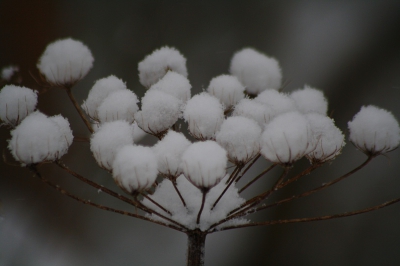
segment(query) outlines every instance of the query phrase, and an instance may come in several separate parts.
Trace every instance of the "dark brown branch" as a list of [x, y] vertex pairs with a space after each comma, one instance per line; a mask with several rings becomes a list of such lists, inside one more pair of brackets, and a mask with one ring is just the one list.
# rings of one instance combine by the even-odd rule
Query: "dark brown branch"
[[245, 174], [253, 165], [256, 161], [260, 158], [261, 154], [258, 154], [245, 169], [241, 174], [242, 175], [238, 176], [235, 182], [237, 183]]
[[251, 181], [242, 188], [239, 191], [239, 193], [243, 192], [243, 191], [255, 182], [260, 178], [270, 171], [271, 170], [277, 165], [275, 164], [272, 165], [263, 171], [258, 175]]
[[279, 189], [284, 187], [288, 185], [297, 180], [303, 176], [310, 174], [313, 171], [319, 167], [323, 165], [321, 164], [313, 164], [299, 174], [290, 179], [278, 186]]
[[231, 174], [229, 178], [228, 177], [229, 182], [214, 203], [211, 208], [212, 211], [222, 197], [226, 192], [231, 185], [235, 180], [238, 173], [240, 172], [241, 168], [242, 167], [237, 166]]
[[169, 214], [170, 215], [172, 215], [171, 212], [166, 209], [157, 202], [155, 201], [145, 194], [141, 192], [138, 193], [140, 194], [145, 198], [147, 199], [155, 205], [161, 209], [165, 212]]
[[72, 93], [71, 88], [66, 88], [66, 91], [70, 99], [77, 111], [79, 115], [82, 119], [86, 126], [90, 132], [90, 133], [94, 133], [94, 131], [91, 124], [88, 119], [87, 119], [80, 106], [74, 97]]

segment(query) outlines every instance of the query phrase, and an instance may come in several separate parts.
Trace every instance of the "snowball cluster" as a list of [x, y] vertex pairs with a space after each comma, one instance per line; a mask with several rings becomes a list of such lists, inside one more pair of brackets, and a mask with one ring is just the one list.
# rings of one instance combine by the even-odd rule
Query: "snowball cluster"
[[348, 126], [350, 133], [350, 141], [360, 150], [367, 154], [371, 154], [372, 155], [385, 153], [396, 149], [400, 143], [400, 130], [399, 123], [391, 113], [383, 109], [370, 105], [368, 106], [363, 106], [359, 112], [354, 117], [352, 121], [348, 122]]
[[181, 115], [181, 101], [177, 98], [171, 95], [159, 90], [148, 90], [142, 99], [142, 106], [141, 111], [138, 111], [135, 115], [135, 119], [139, 127], [146, 132], [150, 134], [156, 135], [162, 134], [171, 127], [177, 122]]
[[304, 114], [314, 112], [318, 113], [322, 115], [326, 115], [328, 107], [327, 101], [322, 91], [312, 88], [307, 85], [305, 85], [303, 89], [298, 90], [294, 91], [290, 94], [290, 98], [294, 100], [298, 110]]
[[268, 160], [274, 163], [285, 164], [291, 164], [313, 150], [312, 143], [312, 132], [307, 119], [298, 112], [290, 112], [278, 116], [272, 120], [269, 124], [267, 124], [264, 131], [261, 136], [261, 154]]
[[19, 68], [16, 66], [7, 66], [9, 67], [4, 67], [1, 71], [1, 79], [5, 80], [6, 81], [10, 81], [12, 77], [15, 73], [19, 71]]
[[225, 150], [214, 141], [197, 142], [190, 145], [182, 155], [182, 159], [181, 168], [186, 178], [195, 186], [201, 189], [208, 189], [214, 186], [226, 175], [227, 155]]
[[130, 123], [134, 123], [134, 115], [138, 110], [139, 108], [137, 104], [138, 100], [136, 94], [131, 91], [126, 89], [127, 90], [119, 90], [109, 94], [100, 105], [97, 110], [98, 118], [101, 123], [114, 121], [117, 120], [124, 120]]
[[139, 80], [142, 85], [148, 88], [152, 85], [159, 81], [168, 71], [173, 71], [187, 77], [186, 59], [179, 51], [174, 48], [167, 47], [163, 47], [156, 50], [151, 54], [145, 57], [143, 61], [139, 62], [138, 66], [139, 74]]
[[40, 112], [33, 112], [22, 121], [15, 129], [11, 131], [11, 139], [8, 146], [14, 158], [23, 164], [26, 165], [43, 162], [44, 161], [52, 161], [60, 158], [67, 153], [69, 146], [72, 144], [73, 138], [72, 132], [68, 121], [61, 116], [48, 117]]
[[92, 135], [90, 143], [90, 148], [98, 164], [102, 167], [111, 171], [113, 162], [118, 151], [120, 149], [124, 146], [133, 144], [133, 126], [127, 122], [122, 120], [117, 121], [109, 122], [102, 124], [98, 130]]
[[279, 89], [281, 86], [282, 74], [278, 62], [273, 58], [267, 56], [251, 48], [245, 48], [235, 53], [231, 61], [230, 68], [230, 73], [238, 77], [239, 81], [246, 87], [246, 91], [251, 94], [257, 94], [267, 89]]
[[239, 101], [237, 105], [235, 105], [234, 110], [232, 114], [232, 116], [241, 116], [249, 118], [255, 120], [263, 130], [265, 125], [266, 124], [273, 118], [274, 114], [272, 108], [266, 105], [256, 101], [253, 99], [251, 99], [246, 98]]
[[83, 78], [89, 71], [92, 67], [94, 59], [88, 47], [79, 41], [68, 38], [66, 39], [58, 40], [48, 45], [39, 60], [37, 67], [49, 83], [57, 85], [70, 86]]
[[184, 76], [173, 71], [168, 71], [167, 74], [156, 83], [151, 86], [150, 89], [160, 90], [173, 96], [179, 99], [184, 103], [185, 103], [190, 99], [191, 95], [191, 85], [188, 79]]
[[225, 107], [225, 109], [229, 109], [233, 106], [239, 101], [244, 98], [244, 87], [239, 81], [236, 76], [226, 75], [221, 75], [216, 77], [211, 80], [207, 90], [210, 94], [218, 98]]
[[205, 92], [194, 96], [187, 102], [187, 103], [184, 109], [183, 116], [188, 125], [189, 130], [192, 136], [198, 139], [215, 139], [215, 134], [219, 129], [224, 119], [224, 110], [223, 106], [218, 99]]
[[345, 144], [344, 136], [340, 129], [335, 126], [333, 119], [315, 112], [306, 114], [306, 117], [309, 122], [313, 136], [313, 142], [312, 146], [315, 147], [306, 157], [313, 163], [322, 163], [334, 159], [341, 151]]
[[164, 175], [174, 181], [181, 173], [180, 165], [182, 160], [181, 159], [183, 152], [188, 148], [191, 143], [182, 133], [178, 133], [174, 131], [169, 130], [162, 140], [161, 140], [153, 146], [153, 150], [157, 158], [158, 164], [158, 171]]
[[283, 113], [297, 111], [297, 108], [295, 102], [293, 102], [295, 101], [285, 94], [272, 89], [267, 89], [260, 93], [254, 100], [263, 104], [271, 108], [273, 117]]
[[1, 89], [0, 94], [0, 120], [9, 125], [13, 127], [17, 125], [27, 116], [35, 110], [37, 103], [37, 93], [30, 89], [23, 87], [12, 85], [6, 85]]
[[261, 129], [257, 122], [251, 119], [244, 117], [237, 116], [227, 118], [222, 124], [220, 130], [216, 135], [216, 141], [227, 151], [229, 160], [236, 164], [242, 164], [246, 163], [258, 154], [260, 150], [260, 143]]
[[129, 193], [137, 192], [149, 189], [152, 186], [156, 179], [158, 174], [156, 157], [153, 151], [149, 147], [126, 145], [118, 151], [112, 166], [112, 172], [115, 182], [123, 189]]

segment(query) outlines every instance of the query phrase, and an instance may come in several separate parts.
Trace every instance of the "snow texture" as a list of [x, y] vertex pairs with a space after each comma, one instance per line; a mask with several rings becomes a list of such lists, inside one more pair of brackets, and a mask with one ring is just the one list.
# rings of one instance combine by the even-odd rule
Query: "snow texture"
[[281, 86], [282, 75], [280, 67], [277, 61], [273, 58], [267, 56], [251, 48], [245, 48], [235, 53], [231, 61], [230, 68], [230, 73], [238, 77], [239, 81], [246, 87], [246, 91], [251, 94], [258, 94], [266, 89], [279, 89]]
[[33, 112], [22, 121], [15, 129], [11, 131], [11, 139], [8, 146], [14, 158], [25, 165], [47, 161], [53, 161], [60, 158], [67, 153], [69, 147], [72, 143], [73, 137], [69, 123], [66, 119], [59, 115], [50, 118], [39, 112]]
[[132, 124], [133, 128], [133, 139], [134, 143], [139, 143], [144, 137], [148, 135], [148, 134], [141, 129], [137, 124], [136, 121]]
[[101, 123], [113, 121], [118, 120], [124, 120], [132, 124], [134, 120], [134, 115], [138, 110], [139, 108], [137, 104], [138, 100], [136, 94], [131, 91], [126, 89], [127, 90], [120, 90], [110, 93], [104, 100], [100, 105], [97, 110], [98, 117]]
[[15, 73], [19, 71], [19, 68], [16, 66], [7, 66], [9, 67], [4, 67], [1, 71], [1, 79], [5, 80], [6, 81], [10, 81], [12, 77]]
[[214, 186], [225, 176], [227, 161], [227, 153], [223, 148], [214, 141], [207, 140], [209, 141], [197, 142], [190, 145], [182, 155], [182, 159], [181, 168], [183, 173], [193, 185], [201, 189], [208, 189]]
[[341, 153], [341, 151], [345, 144], [344, 136], [340, 129], [335, 126], [334, 120], [326, 116], [319, 113], [307, 113], [306, 117], [310, 124], [313, 137], [313, 143], [312, 146], [316, 147], [313, 151], [305, 156], [310, 160], [311, 163], [320, 163], [332, 160]]
[[236, 76], [226, 75], [221, 75], [216, 77], [211, 80], [207, 90], [210, 94], [218, 98], [225, 107], [225, 109], [229, 109], [233, 106], [239, 101], [244, 98], [244, 87], [239, 81]]
[[166, 93], [159, 90], [148, 90], [142, 99], [142, 110], [137, 112], [135, 115], [135, 119], [139, 127], [146, 132], [153, 135], [157, 135], [161, 134], [167, 130], [174, 125], [181, 116], [181, 106], [182, 102], [177, 98], [171, 95]]
[[111, 122], [107, 122], [101, 125], [97, 131], [92, 135], [90, 143], [90, 148], [98, 164], [102, 167], [108, 170], [112, 170], [112, 164], [115, 158], [117, 151], [124, 146], [133, 144], [133, 126], [127, 122], [122, 120], [118, 120]]
[[191, 95], [191, 87], [192, 87], [188, 79], [184, 76], [173, 71], [168, 71], [167, 74], [156, 83], [151, 86], [150, 89], [160, 90], [173, 96], [174, 96], [182, 101], [182, 103], [185, 103], [190, 99]]
[[268, 160], [274, 163], [285, 164], [291, 164], [313, 150], [312, 141], [312, 132], [308, 121], [305, 116], [297, 112], [290, 112], [278, 116], [272, 120], [269, 124], [267, 124], [264, 131], [261, 136], [261, 154]]
[[182, 133], [179, 133], [172, 130], [169, 130], [162, 140], [161, 140], [153, 146], [153, 150], [156, 155], [158, 163], [158, 171], [164, 175], [174, 181], [181, 173], [180, 165], [182, 160], [181, 159], [183, 152], [188, 148], [191, 143]]
[[392, 113], [374, 106], [370, 105], [368, 106], [363, 106], [359, 112], [354, 117], [352, 121], [348, 122], [348, 126], [350, 133], [350, 141], [360, 150], [369, 155], [382, 154], [396, 149], [400, 143], [400, 129], [398, 121], [395, 118]]
[[[187, 207], [184, 206], [173, 186], [171, 181], [165, 179], [158, 185], [153, 195], [149, 195], [152, 199], [161, 204], [172, 213], [172, 219], [184, 225], [190, 229], [200, 228], [203, 231], [207, 230], [211, 225], [225, 218], [229, 212], [238, 207], [246, 201], [238, 195], [236, 186], [231, 185], [214, 209], [210, 210], [213, 204], [225, 188], [228, 175], [226, 175], [222, 181], [214, 187], [207, 193], [203, 210], [201, 215], [199, 224], [196, 223], [197, 216], [202, 202], [202, 194], [200, 190], [192, 185], [182, 174], [176, 179], [177, 187], [186, 203]], [[234, 219], [218, 226], [217, 228], [221, 228], [230, 224], [236, 224], [236, 225], [248, 223], [247, 219]], [[167, 215], [162, 210], [147, 199], [143, 199], [142, 203], [148, 207], [155, 210], [160, 213]], [[155, 215], [148, 215], [154, 220], [169, 224], [170, 222], [163, 219]]]
[[272, 89], [267, 89], [260, 93], [254, 100], [263, 104], [271, 108], [274, 117], [283, 113], [297, 111], [297, 109], [295, 101], [285, 94]]
[[37, 92], [25, 87], [23, 87], [12, 85], [6, 85], [1, 89], [0, 94], [0, 120], [9, 125], [13, 127], [17, 125], [27, 116], [35, 110], [37, 103]]
[[220, 130], [216, 135], [216, 141], [227, 151], [229, 160], [235, 164], [239, 164], [246, 163], [258, 154], [260, 150], [260, 143], [261, 129], [257, 122], [251, 119], [245, 117], [237, 116], [227, 118], [222, 124]]
[[290, 98], [291, 98], [295, 101], [297, 108], [300, 112], [304, 114], [312, 112], [316, 112], [322, 115], [326, 115], [328, 107], [327, 101], [322, 91], [312, 88], [306, 84], [303, 89], [298, 90], [294, 91], [290, 94]]
[[127, 90], [126, 84], [120, 79], [113, 75], [108, 76], [108, 77], [97, 80], [89, 92], [88, 97], [83, 103], [82, 107], [88, 115], [88, 116], [97, 121], [99, 120], [97, 109], [102, 103], [109, 94], [116, 91], [123, 90]]
[[218, 99], [211, 95], [205, 92], [199, 94], [192, 97], [187, 103], [184, 109], [183, 116], [188, 125], [189, 130], [192, 136], [198, 139], [204, 140], [207, 139], [215, 139], [215, 134], [219, 129], [224, 119], [224, 110], [223, 106]]
[[67, 87], [72, 85], [86, 76], [86, 75], [92, 67], [94, 59], [88, 47], [79, 41], [68, 38], [66, 39], [58, 40], [48, 45], [39, 60], [37, 67], [49, 83], [57, 85], [67, 86]]
[[158, 174], [157, 165], [157, 160], [155, 155], [151, 148], [140, 146], [126, 145], [117, 152], [112, 169], [113, 178], [118, 185], [128, 193], [143, 191], [148, 189], [152, 186], [156, 179]]
[[151, 54], [145, 57], [143, 61], [139, 62], [138, 66], [139, 74], [139, 80], [142, 85], [148, 88], [152, 85], [159, 81], [169, 71], [173, 71], [187, 77], [186, 59], [179, 51], [174, 48], [168, 47], [166, 46], [156, 50]]
[[256, 101], [253, 99], [251, 99], [246, 98], [239, 101], [237, 105], [235, 105], [234, 110], [232, 114], [232, 116], [241, 116], [249, 118], [255, 120], [262, 129], [263, 129], [266, 124], [273, 118], [274, 113], [271, 107], [268, 106]]

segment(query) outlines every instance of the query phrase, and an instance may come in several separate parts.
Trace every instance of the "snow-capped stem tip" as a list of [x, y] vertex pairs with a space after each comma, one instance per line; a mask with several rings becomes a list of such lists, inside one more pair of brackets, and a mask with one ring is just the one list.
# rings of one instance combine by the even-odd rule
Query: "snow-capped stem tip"
[[71, 88], [67, 88], [66, 91], [68, 95], [68, 96], [78, 113], [81, 118], [90, 132], [90, 133], [94, 133], [94, 131], [91, 124], [87, 118], [86, 117], [83, 111], [78, 103], [72, 93]]

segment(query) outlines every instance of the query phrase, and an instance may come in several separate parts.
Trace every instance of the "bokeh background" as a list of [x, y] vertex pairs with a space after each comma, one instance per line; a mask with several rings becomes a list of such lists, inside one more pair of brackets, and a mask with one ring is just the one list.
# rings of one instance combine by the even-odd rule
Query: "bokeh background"
[[[30, 74], [37, 75], [36, 62], [48, 43], [60, 38], [71, 37], [82, 41], [90, 48], [95, 58], [94, 67], [85, 79], [73, 89], [79, 102], [84, 100], [95, 80], [113, 74], [126, 81], [128, 87], [141, 97], [145, 92], [138, 82], [137, 63], [155, 49], [165, 45], [174, 46], [185, 54], [193, 95], [208, 87], [209, 79], [228, 72], [230, 60], [234, 52], [244, 47], [253, 47], [279, 60], [287, 83], [285, 90], [289, 92], [306, 84], [323, 90], [329, 101], [329, 109], [338, 126], [348, 135], [347, 124], [362, 105], [372, 104], [390, 110], [400, 120], [400, 2], [395, 0], [357, 1], [234, 1], [155, 1], [149, 0], [115, 1], [93, 0], [0, 0], [0, 68], [12, 64], [20, 66], [24, 86], [38, 88]], [[25, 169], [8, 165], [0, 161], [0, 265], [77, 265], [185, 265], [186, 236], [170, 229], [89, 207], [63, 196], [35, 178]], [[206, 245], [206, 265], [400, 265], [400, 203], [381, 210], [353, 217], [312, 223], [292, 224], [234, 230], [208, 235]], [[375, 160], [356, 175], [322, 192], [289, 204], [283, 205], [255, 216], [257, 220], [319, 216], [364, 208], [400, 196], [400, 151], [396, 150]], [[348, 143], [343, 152], [335, 161], [292, 185], [277, 196], [287, 197], [317, 186], [352, 169], [364, 160], [365, 156]], [[74, 143], [64, 161], [78, 172], [113, 189], [118, 190], [108, 174], [96, 166], [87, 143]], [[49, 115], [61, 113], [69, 118], [75, 136], [88, 137], [88, 133], [63, 91], [52, 90], [40, 96], [39, 109]], [[67, 176], [54, 166], [45, 165], [43, 171], [49, 179], [83, 197], [101, 203], [124, 209], [129, 207]], [[246, 192], [248, 196], [269, 185], [279, 171], [275, 171], [258, 185]], [[9, 133], [3, 126], [0, 130], [0, 147], [2, 152], [6, 150]], [[261, 159], [251, 174], [255, 175], [268, 164]], [[293, 171], [299, 171], [308, 165], [303, 159]], [[147, 143], [155, 141], [148, 137]]]

